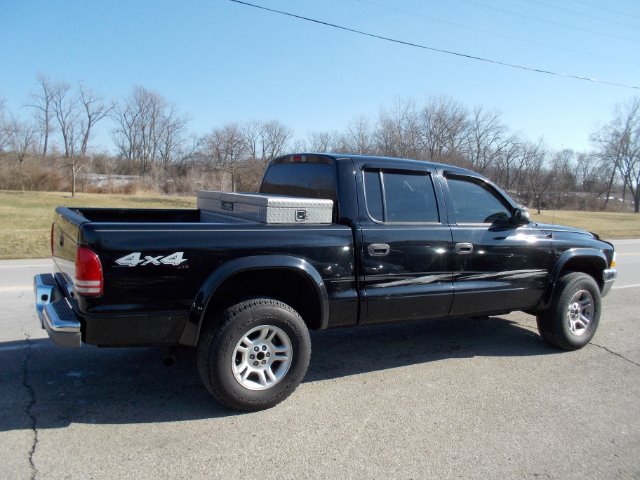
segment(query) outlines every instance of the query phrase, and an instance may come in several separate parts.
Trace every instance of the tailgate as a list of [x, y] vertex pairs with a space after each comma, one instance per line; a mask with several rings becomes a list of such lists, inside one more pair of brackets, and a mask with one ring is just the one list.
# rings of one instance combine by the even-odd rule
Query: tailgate
[[81, 343], [81, 327], [80, 320], [73, 309], [74, 299], [75, 266], [80, 226], [88, 220], [78, 212], [65, 207], [58, 207], [55, 212], [54, 218], [51, 230], [51, 250], [53, 259], [58, 272], [51, 274], [39, 274], [34, 277], [34, 286], [36, 301], [36, 309], [42, 326], [57, 345], [71, 347], [79, 347]]
[[51, 235], [51, 246], [53, 259], [59, 271], [63, 273], [71, 280], [75, 280], [75, 263], [77, 251], [80, 225], [89, 221], [77, 211], [64, 207], [58, 207], [55, 212]]

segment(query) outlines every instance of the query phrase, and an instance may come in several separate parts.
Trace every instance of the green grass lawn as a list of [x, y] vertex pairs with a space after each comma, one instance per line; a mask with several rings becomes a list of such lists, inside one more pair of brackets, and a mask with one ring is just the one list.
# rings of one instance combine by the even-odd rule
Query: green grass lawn
[[[86, 207], [172, 208], [195, 208], [195, 197], [155, 196], [138, 196], [91, 194], [78, 194], [74, 199], [65, 193], [0, 191], [0, 259], [41, 258], [50, 256], [49, 245], [50, 227], [55, 206]], [[552, 223], [576, 226], [597, 233], [604, 239], [629, 238], [640, 238], [640, 214], [567, 211], [544, 211], [540, 216], [531, 211], [531, 219], [537, 222]]]
[[632, 213], [604, 212], [564, 211], [543, 211], [539, 216], [534, 210], [530, 210], [531, 220], [535, 222], [560, 224], [574, 226], [596, 233], [603, 239], [640, 238], [640, 214]]
[[75, 198], [66, 193], [44, 192], [26, 192], [0, 191], [0, 259], [35, 258], [41, 258], [50, 256], [49, 238], [51, 224], [55, 207], [59, 206], [82, 207], [119, 207], [142, 208], [195, 208], [195, 197], [106, 195], [100, 194], [77, 194]]

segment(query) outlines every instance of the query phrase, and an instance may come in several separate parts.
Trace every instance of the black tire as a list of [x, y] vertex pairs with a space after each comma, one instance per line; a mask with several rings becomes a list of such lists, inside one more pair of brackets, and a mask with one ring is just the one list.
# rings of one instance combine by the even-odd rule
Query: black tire
[[297, 388], [307, 371], [311, 352], [311, 343], [308, 330], [303, 320], [295, 310], [283, 302], [267, 298], [257, 298], [240, 302], [220, 313], [216, 319], [205, 326], [197, 346], [197, 365], [202, 382], [210, 393], [220, 402], [232, 409], [243, 411], [253, 411], [272, 407], [285, 399]]
[[548, 308], [537, 315], [537, 323], [539, 332], [542, 337], [549, 345], [565, 350], [574, 350], [582, 348], [590, 342], [596, 332], [599, 322], [601, 310], [601, 296], [599, 287], [595, 281], [590, 275], [579, 272], [572, 272], [561, 277], [556, 285], [551, 302]]

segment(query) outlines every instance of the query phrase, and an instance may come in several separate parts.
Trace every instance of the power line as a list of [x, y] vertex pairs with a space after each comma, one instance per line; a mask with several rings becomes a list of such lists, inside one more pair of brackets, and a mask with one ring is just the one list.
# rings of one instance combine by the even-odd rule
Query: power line
[[460, 1], [487, 9], [497, 11], [506, 14], [539, 22], [544, 23], [593, 34], [613, 38], [620, 40], [628, 41], [637, 43], [639, 40], [606, 33], [585, 28], [561, 23], [533, 16], [523, 14], [509, 10], [484, 4], [471, 0], [460, 0]]
[[582, 12], [558, 6], [539, 0], [524, 0], [526, 1], [553, 9], [595, 20], [622, 26], [636, 30], [638, 30], [639, 26], [624, 23], [613, 20], [606, 19], [592, 15], [587, 14]]
[[476, 56], [472, 55], [428, 46], [371, 33], [299, 15], [258, 5], [239, 0], [228, 0], [231, 2], [274, 13], [341, 30], [406, 46], [460, 57], [522, 70], [563, 77], [586, 81], [624, 88], [640, 90], [640, 86], [617, 83], [572, 74], [555, 72], [543, 69], [524, 66]]
[[618, 62], [631, 65], [638, 65], [638, 63], [627, 60], [619, 59], [573, 49], [559, 46], [542, 43], [527, 39], [515, 37], [501, 33], [483, 29], [467, 25], [449, 21], [405, 10], [370, 0], [353, 0], [361, 3], [371, 5], [400, 13], [412, 17], [422, 18], [431, 21], [486, 34], [539, 46], [549, 49], [553, 49], [605, 60]]
[[616, 10], [609, 8], [583, 0], [571, 0], [580, 4], [585, 5], [605, 11], [619, 15], [627, 17], [632, 17], [640, 20], [640, 15], [635, 15], [627, 12], [623, 12], [618, 10]]

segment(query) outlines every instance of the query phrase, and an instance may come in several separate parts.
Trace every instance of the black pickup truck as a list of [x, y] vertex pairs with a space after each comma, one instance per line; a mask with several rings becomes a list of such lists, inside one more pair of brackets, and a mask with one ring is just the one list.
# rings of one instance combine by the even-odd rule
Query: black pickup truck
[[219, 401], [234, 409], [253, 410], [271, 407], [286, 398], [299, 384], [307, 371], [311, 350], [309, 330], [417, 319], [494, 315], [519, 310], [535, 315], [541, 336], [549, 345], [567, 350], [584, 347], [594, 335], [601, 315], [601, 297], [607, 294], [616, 276], [614, 247], [596, 235], [575, 228], [531, 223], [526, 212], [489, 180], [470, 171], [452, 166], [412, 160], [351, 155], [297, 154], [273, 159], [265, 174], [260, 193], [334, 200], [330, 224], [277, 224], [206, 220], [200, 210], [57, 208], [51, 231], [51, 246], [56, 272], [35, 276], [36, 307], [43, 327], [57, 345], [78, 347], [82, 342], [103, 346], [183, 345], [197, 348], [197, 366], [204, 385]]

